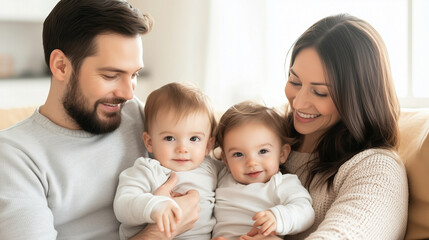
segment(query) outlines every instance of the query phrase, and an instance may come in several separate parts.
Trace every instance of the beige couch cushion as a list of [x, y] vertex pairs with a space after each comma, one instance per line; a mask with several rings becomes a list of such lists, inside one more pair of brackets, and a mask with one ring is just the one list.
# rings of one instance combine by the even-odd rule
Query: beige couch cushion
[[408, 111], [404, 110], [401, 114], [399, 123], [400, 133], [400, 142], [399, 153], [406, 167], [409, 184], [410, 194], [408, 225], [406, 239], [429, 239], [429, 152], [429, 111], [425, 110], [413, 111]]
[[15, 123], [20, 121], [24, 119], [29, 116], [35, 111], [36, 107], [24, 107], [22, 108], [21, 108], [0, 109], [0, 130], [8, 127], [14, 124]]

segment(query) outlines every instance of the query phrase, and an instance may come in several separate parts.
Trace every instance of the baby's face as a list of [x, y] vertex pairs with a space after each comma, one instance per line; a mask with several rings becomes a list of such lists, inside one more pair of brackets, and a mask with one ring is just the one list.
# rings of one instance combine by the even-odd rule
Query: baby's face
[[202, 163], [205, 157], [209, 152], [213, 144], [213, 140], [210, 136], [211, 130], [211, 126], [209, 118], [207, 114], [198, 112], [185, 116], [181, 119], [177, 120], [174, 110], [164, 114], [158, 114], [151, 127], [149, 135], [144, 136], [145, 143], [148, 149], [161, 164], [161, 165], [174, 171], [185, 171], [194, 169]]
[[277, 134], [263, 123], [255, 122], [250, 122], [231, 129], [225, 134], [223, 148], [223, 159], [227, 164], [230, 171], [235, 180], [241, 184], [260, 183], [264, 183], [270, 180], [271, 177], [279, 171], [279, 164], [285, 161], [289, 153], [290, 149], [288, 145], [282, 145], [281, 141]]

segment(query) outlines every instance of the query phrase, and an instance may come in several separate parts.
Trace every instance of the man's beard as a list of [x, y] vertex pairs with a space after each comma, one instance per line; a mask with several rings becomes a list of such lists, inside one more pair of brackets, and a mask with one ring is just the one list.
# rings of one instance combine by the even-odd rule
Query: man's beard
[[78, 83], [78, 78], [75, 73], [72, 73], [70, 80], [67, 86], [67, 91], [63, 99], [63, 106], [70, 117], [79, 125], [81, 129], [90, 133], [96, 134], [100, 134], [107, 133], [111, 132], [118, 128], [121, 122], [121, 116], [122, 104], [120, 110], [115, 112], [109, 113], [103, 113], [105, 120], [100, 119], [97, 113], [97, 108], [99, 104], [103, 103], [118, 104], [126, 102], [126, 100], [122, 98], [106, 99], [100, 99], [96, 101], [93, 107], [93, 110], [89, 109], [89, 103], [87, 99], [83, 95]]

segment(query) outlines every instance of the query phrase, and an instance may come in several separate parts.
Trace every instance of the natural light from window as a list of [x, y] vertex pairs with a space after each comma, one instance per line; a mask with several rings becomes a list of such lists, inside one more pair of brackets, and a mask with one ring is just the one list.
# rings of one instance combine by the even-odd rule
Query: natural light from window
[[251, 99], [264, 102], [269, 106], [277, 106], [286, 102], [283, 89], [286, 81], [285, 74], [285, 61], [291, 57], [286, 55], [296, 39], [312, 24], [318, 20], [329, 15], [344, 13], [348, 13], [365, 20], [374, 26], [384, 39], [389, 53], [394, 81], [402, 107], [429, 107], [429, 77], [426, 69], [429, 65], [427, 58], [429, 54], [429, 1], [423, 0], [413, 0], [412, 4], [407, 0], [363, 0], [359, 1], [345, 0], [305, 1], [271, 0], [264, 1], [256, 0], [217, 0], [211, 2], [211, 16], [209, 49], [205, 90], [210, 96], [217, 107], [225, 108], [240, 101]]

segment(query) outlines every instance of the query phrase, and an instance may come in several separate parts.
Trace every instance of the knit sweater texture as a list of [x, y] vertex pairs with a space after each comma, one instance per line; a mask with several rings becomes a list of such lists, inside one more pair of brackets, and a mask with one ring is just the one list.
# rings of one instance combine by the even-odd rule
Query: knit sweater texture
[[[286, 236], [285, 239], [385, 239], [393, 240], [402, 239], [405, 233], [407, 221], [408, 199], [408, 190], [406, 172], [403, 164], [395, 152], [379, 149], [368, 149], [354, 156], [340, 167], [334, 179], [332, 189], [327, 189], [327, 183], [315, 188], [318, 175], [310, 185], [309, 192], [312, 198], [316, 216], [313, 226], [304, 232], [293, 236]], [[298, 175], [303, 183], [308, 175], [307, 163], [312, 155], [305, 153], [292, 152], [285, 165], [287, 171]]]

